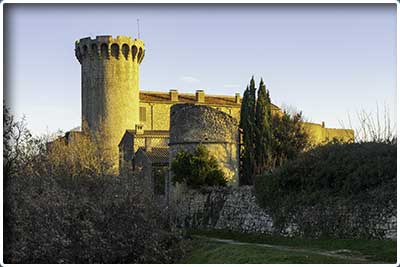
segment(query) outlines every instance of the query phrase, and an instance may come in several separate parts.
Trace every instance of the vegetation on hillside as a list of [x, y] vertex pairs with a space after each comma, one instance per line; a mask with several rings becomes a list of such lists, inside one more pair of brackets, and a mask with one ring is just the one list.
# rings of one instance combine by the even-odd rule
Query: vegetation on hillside
[[208, 149], [203, 145], [199, 145], [192, 153], [185, 151], [180, 151], [173, 160], [171, 164], [171, 171], [173, 172], [172, 181], [176, 183], [186, 184], [189, 188], [198, 188], [202, 186], [224, 186], [227, 182], [224, 172], [220, 168], [217, 160], [214, 156], [210, 155]]
[[36, 138], [32, 136], [23, 121], [16, 121], [6, 108], [4, 114], [4, 263], [11, 263], [171, 263], [181, 256], [184, 251], [180, 237], [176, 235], [171, 227], [167, 210], [161, 210], [139, 190], [132, 177], [118, 177], [109, 175], [107, 156], [100, 152], [93, 139], [81, 135], [66, 145], [65, 139], [58, 139], [50, 144], [47, 137]]
[[261, 206], [267, 209], [273, 215], [275, 224], [280, 232], [292, 222], [298, 225], [298, 234], [313, 237], [329, 236], [343, 238], [381, 238], [384, 230], [376, 229], [377, 225], [396, 213], [396, 144], [372, 143], [350, 144], [332, 143], [314, 149], [289, 162], [267, 174], [257, 177], [255, 186], [256, 196]]

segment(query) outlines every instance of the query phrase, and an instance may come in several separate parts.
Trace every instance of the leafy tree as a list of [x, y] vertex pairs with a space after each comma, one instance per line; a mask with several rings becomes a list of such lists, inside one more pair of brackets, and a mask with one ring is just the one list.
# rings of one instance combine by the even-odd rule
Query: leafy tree
[[173, 173], [172, 179], [174, 183], [183, 183], [192, 188], [197, 188], [204, 185], [208, 186], [221, 185], [226, 185], [226, 178], [223, 172], [219, 167], [217, 160], [214, 156], [211, 156], [205, 146], [199, 145], [193, 153], [191, 153], [184, 151], [179, 152], [174, 159], [171, 164], [171, 169]]
[[255, 134], [256, 167], [256, 173], [260, 174], [268, 169], [271, 158], [273, 132], [272, 129], [272, 124], [271, 103], [269, 95], [269, 92], [267, 92], [265, 85], [262, 79], [261, 79], [258, 91], [258, 95], [256, 105], [256, 112], [255, 121], [256, 129]]
[[277, 114], [272, 117], [272, 131], [273, 137], [271, 145], [271, 160], [269, 164], [269, 170], [282, 165], [286, 160], [290, 160], [295, 158], [302, 152], [307, 150], [311, 146], [308, 133], [304, 129], [302, 125], [303, 121], [301, 112], [291, 114], [286, 110], [281, 114]]

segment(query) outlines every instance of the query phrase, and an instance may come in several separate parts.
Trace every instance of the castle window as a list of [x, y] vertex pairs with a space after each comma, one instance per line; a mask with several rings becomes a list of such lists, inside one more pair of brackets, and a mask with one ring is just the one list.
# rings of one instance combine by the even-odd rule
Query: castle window
[[137, 48], [134, 44], [132, 47], [132, 60], [136, 60], [135, 59], [137, 52], [138, 49]]
[[87, 45], [84, 45], [83, 48], [83, 54], [86, 55], [87, 53], [88, 48]]
[[138, 62], [139, 64], [142, 57], [143, 51], [143, 50], [140, 46], [138, 56]]
[[140, 107], [140, 120], [141, 122], [145, 122], [146, 120], [146, 108], [144, 107]]
[[123, 44], [122, 49], [122, 54], [124, 55], [125, 59], [128, 59], [129, 51], [129, 46], [127, 44]]
[[91, 50], [92, 55], [97, 55], [98, 53], [98, 49], [97, 44], [92, 44], [91, 48], [92, 52]]
[[101, 46], [101, 54], [103, 58], [104, 56], [104, 58], [108, 57], [108, 48], [107, 44], [103, 43]]
[[111, 47], [111, 53], [113, 57], [118, 58], [119, 54], [119, 48], [118, 44], [112, 44]]

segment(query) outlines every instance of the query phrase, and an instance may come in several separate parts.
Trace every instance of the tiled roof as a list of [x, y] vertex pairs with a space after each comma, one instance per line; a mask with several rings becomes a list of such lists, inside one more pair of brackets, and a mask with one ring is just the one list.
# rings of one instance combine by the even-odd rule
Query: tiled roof
[[[140, 91], [140, 101], [149, 102], [171, 102], [170, 99], [169, 92], [158, 92]], [[241, 105], [235, 102], [235, 96], [217, 96], [205, 95], [204, 104], [217, 105], [239, 106]], [[178, 93], [178, 103], [196, 103], [196, 98], [195, 94]]]
[[[167, 130], [145, 130], [142, 132], [144, 133], [139, 135], [148, 135], [150, 136], [155, 135], [159, 136], [162, 135], [169, 136], [169, 131]], [[140, 134], [136, 134], [136, 130], [125, 130], [129, 133], [133, 135], [138, 135]]]
[[[204, 104], [215, 105], [231, 106], [240, 107], [240, 103], [236, 103], [235, 96], [213, 95], [209, 95], [205, 94]], [[160, 92], [144, 91], [140, 91], [140, 101], [147, 102], [160, 102], [171, 103], [170, 99], [169, 92]], [[178, 103], [196, 103], [196, 94], [178, 93]], [[280, 109], [276, 105], [272, 104], [272, 109]], [[243, 99], [241, 97], [240, 101]]]
[[151, 162], [152, 163], [168, 163], [169, 161], [169, 149], [167, 148], [153, 147], [151, 151], [150, 152], [145, 150], [146, 149], [142, 147], [138, 148], [142, 150], [142, 153], [146, 154], [149, 159]]

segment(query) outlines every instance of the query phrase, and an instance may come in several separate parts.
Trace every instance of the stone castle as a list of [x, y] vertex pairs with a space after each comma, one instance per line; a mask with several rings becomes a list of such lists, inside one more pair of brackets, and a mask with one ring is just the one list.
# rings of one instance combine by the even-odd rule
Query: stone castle
[[[84, 38], [75, 42], [75, 54], [81, 65], [82, 107], [82, 130], [95, 134], [101, 134], [101, 145], [111, 153], [116, 170], [122, 173], [128, 172], [134, 168], [144, 177], [150, 177], [150, 183], [156, 188], [155, 176], [164, 176], [170, 159], [178, 148], [184, 149], [184, 144], [193, 145], [200, 143], [219, 144], [230, 144], [224, 155], [216, 153], [217, 157], [231, 158], [228, 169], [237, 185], [237, 174], [239, 143], [237, 123], [240, 115], [241, 97], [238, 93], [233, 96], [208, 95], [202, 90], [198, 90], [193, 94], [180, 93], [174, 89], [164, 92], [144, 91], [139, 88], [139, 67], [145, 56], [145, 49], [143, 41], [124, 36], [98, 36], [94, 39]], [[314, 143], [319, 143], [337, 138], [347, 140], [354, 140], [354, 134], [352, 130], [325, 128], [325, 124], [304, 123], [304, 127], [309, 133]], [[217, 133], [226, 131], [218, 127], [221, 121], [226, 122], [237, 121], [230, 126], [235, 128], [228, 130], [231, 140], [221, 140], [222, 135]], [[271, 111], [276, 114], [283, 112], [274, 104]], [[197, 117], [202, 118], [196, 125]], [[65, 136], [73, 136], [71, 131]], [[226, 153], [235, 153], [230, 156]]]

